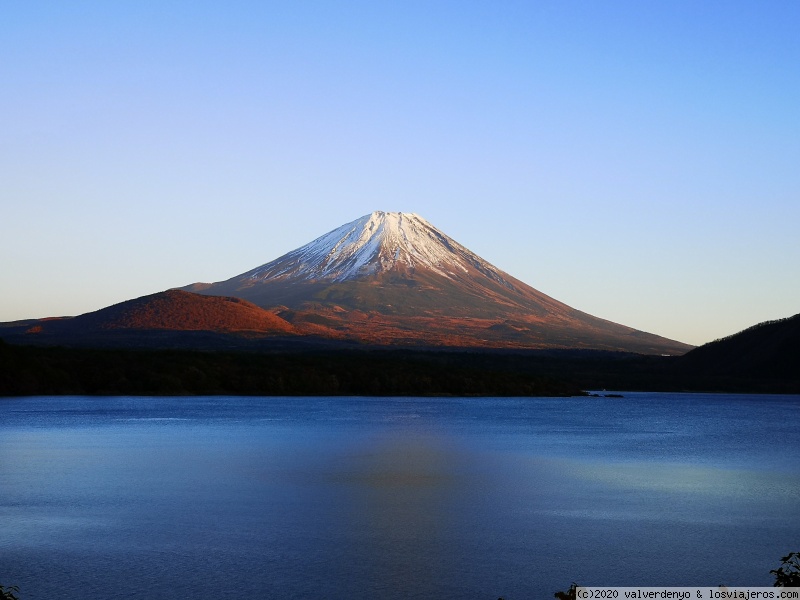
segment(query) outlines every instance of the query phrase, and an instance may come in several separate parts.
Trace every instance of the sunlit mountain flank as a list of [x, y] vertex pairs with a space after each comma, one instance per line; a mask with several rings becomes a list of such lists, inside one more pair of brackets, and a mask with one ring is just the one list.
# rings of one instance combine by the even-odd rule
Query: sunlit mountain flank
[[274, 260], [222, 282], [192, 284], [181, 289], [195, 293], [242, 298], [276, 314], [294, 325], [296, 332], [372, 344], [389, 345], [530, 348], [583, 348], [630, 351], [651, 354], [683, 354], [690, 346], [598, 318], [568, 306], [531, 287], [484, 260], [416, 214], [396, 212], [375, 212], [339, 227], [313, 241]]

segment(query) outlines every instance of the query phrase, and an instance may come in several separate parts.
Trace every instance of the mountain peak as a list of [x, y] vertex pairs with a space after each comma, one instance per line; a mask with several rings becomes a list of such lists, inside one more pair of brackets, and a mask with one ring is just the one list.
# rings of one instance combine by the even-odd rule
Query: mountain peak
[[340, 227], [293, 251], [244, 275], [255, 281], [288, 279], [337, 282], [358, 279], [391, 270], [413, 271], [422, 267], [451, 279], [476, 268], [497, 280], [499, 273], [489, 264], [453, 240], [415, 213], [375, 211]]
[[485, 261], [416, 214], [376, 211], [339, 227], [305, 245], [254, 269], [221, 282], [189, 285], [182, 289], [208, 295], [237, 296], [278, 314], [303, 333], [377, 344], [424, 344], [440, 346], [530, 348], [582, 348], [634, 351], [657, 354], [685, 352], [690, 347], [583, 313], [548, 296]]

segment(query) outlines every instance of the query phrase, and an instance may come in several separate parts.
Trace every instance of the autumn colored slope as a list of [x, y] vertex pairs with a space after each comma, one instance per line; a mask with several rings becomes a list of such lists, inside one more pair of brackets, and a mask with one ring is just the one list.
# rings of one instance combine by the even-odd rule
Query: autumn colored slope
[[235, 297], [223, 297], [205, 296], [178, 290], [168, 290], [117, 304], [72, 318], [42, 320], [29, 324], [25, 332], [30, 335], [43, 334], [72, 334], [135, 330], [203, 331], [232, 333], [237, 332], [257, 332], [262, 334], [289, 335], [294, 333], [294, 327], [284, 319], [249, 302]]
[[217, 283], [197, 283], [181, 288], [195, 293], [241, 297], [286, 318], [301, 333], [371, 344], [449, 347], [539, 349], [591, 349], [677, 355], [687, 352], [692, 346], [605, 320], [575, 309], [539, 291], [495, 267], [415, 214], [375, 212], [342, 226], [301, 247], [255, 269]]

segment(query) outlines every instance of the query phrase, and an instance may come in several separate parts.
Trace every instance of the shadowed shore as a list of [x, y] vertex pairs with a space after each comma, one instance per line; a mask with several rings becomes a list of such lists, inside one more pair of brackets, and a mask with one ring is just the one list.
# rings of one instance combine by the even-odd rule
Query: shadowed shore
[[405, 349], [401, 350], [322, 347], [290, 350], [228, 351], [69, 348], [20, 346], [0, 342], [0, 395], [74, 394], [79, 395], [341, 395], [406, 396], [446, 395], [461, 396], [560, 396], [581, 395], [586, 390], [696, 391], [770, 393], [800, 393], [800, 369], [794, 369], [798, 356], [786, 355], [782, 362], [762, 357], [764, 366], [728, 368], [726, 358], [720, 364], [704, 353], [698, 357], [666, 357], [598, 351], [494, 351]]

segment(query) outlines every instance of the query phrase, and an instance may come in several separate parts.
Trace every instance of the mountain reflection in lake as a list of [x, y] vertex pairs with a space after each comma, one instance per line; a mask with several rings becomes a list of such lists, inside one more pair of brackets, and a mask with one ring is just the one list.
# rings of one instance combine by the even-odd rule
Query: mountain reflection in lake
[[590, 585], [771, 585], [770, 570], [800, 542], [800, 397], [780, 396], [625, 394], [626, 398], [487, 398], [25, 398], [0, 400], [0, 563], [3, 585], [19, 584], [23, 600], [60, 597], [90, 599], [203, 597], [212, 592], [230, 598], [546, 598], [575, 581]]

